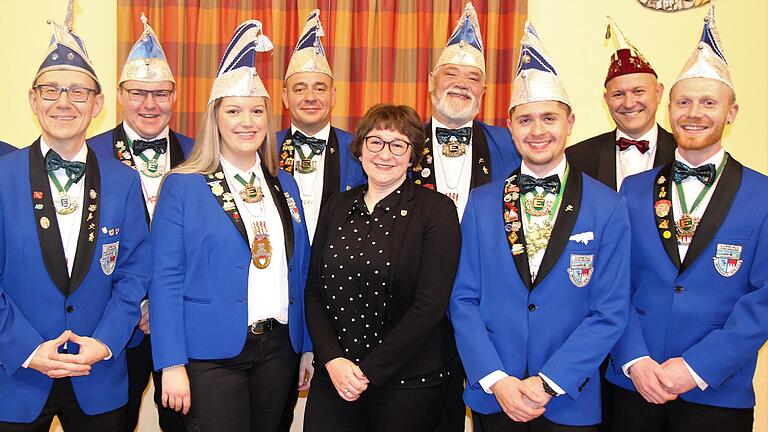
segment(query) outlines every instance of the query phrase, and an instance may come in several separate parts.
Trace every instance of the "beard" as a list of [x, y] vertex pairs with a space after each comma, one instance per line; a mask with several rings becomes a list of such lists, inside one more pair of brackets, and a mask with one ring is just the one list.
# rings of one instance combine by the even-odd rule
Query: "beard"
[[702, 136], [696, 137], [692, 137], [682, 131], [682, 127], [677, 126], [672, 128], [673, 136], [678, 144], [678, 146], [685, 150], [694, 151], [702, 150], [720, 142], [721, 142], [725, 126], [725, 122], [712, 124], [709, 128], [708, 133]]
[[[445, 117], [450, 119], [456, 123], [464, 124], [472, 120], [479, 113], [480, 103], [470, 92], [461, 89], [451, 88], [438, 95], [432, 93], [432, 103], [435, 110]], [[470, 98], [466, 101], [456, 100], [448, 97], [448, 93], [454, 93]]]

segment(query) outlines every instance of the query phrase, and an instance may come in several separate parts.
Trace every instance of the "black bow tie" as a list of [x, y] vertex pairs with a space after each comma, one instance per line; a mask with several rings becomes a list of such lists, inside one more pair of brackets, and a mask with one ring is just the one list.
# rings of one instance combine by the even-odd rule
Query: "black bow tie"
[[321, 155], [326, 146], [326, 140], [319, 139], [314, 137], [308, 137], [302, 133], [297, 130], [293, 135], [293, 140], [299, 145], [305, 145], [309, 146], [313, 153], [317, 155]]
[[557, 194], [560, 189], [560, 178], [556, 175], [552, 175], [542, 179], [536, 178], [529, 175], [521, 174], [519, 180], [520, 193], [525, 194], [534, 191], [536, 187], [541, 187], [546, 193]]
[[456, 141], [459, 143], [469, 145], [472, 131], [472, 127], [465, 127], [457, 129], [451, 129], [439, 127], [436, 127], [435, 133], [437, 140], [439, 144], [447, 144], [452, 141]]
[[688, 165], [680, 161], [676, 160], [673, 167], [673, 182], [680, 183], [688, 177], [695, 177], [702, 183], [707, 186], [711, 186], [714, 182], [716, 173], [715, 165], [711, 163], [699, 167], [693, 168], [689, 167]]
[[149, 141], [138, 139], [134, 140], [133, 144], [134, 148], [134, 153], [138, 155], [149, 149], [153, 150], [157, 153], [162, 154], [166, 152], [167, 144], [167, 138], [162, 138], [157, 140]]
[[82, 178], [85, 173], [85, 163], [77, 161], [68, 161], [63, 159], [58, 153], [51, 149], [47, 153], [45, 157], [46, 170], [51, 173], [52, 173], [59, 169], [65, 169], [67, 177], [74, 183], [76, 183]]

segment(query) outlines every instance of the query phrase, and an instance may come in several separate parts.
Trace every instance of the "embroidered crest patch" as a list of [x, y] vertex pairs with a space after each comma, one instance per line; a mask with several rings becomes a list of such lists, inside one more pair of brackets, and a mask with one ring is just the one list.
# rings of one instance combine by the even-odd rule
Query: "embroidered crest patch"
[[594, 255], [588, 255], [570, 254], [570, 265], [567, 270], [570, 280], [575, 286], [580, 288], [586, 286], [590, 280], [593, 273], [593, 265]]
[[716, 254], [713, 258], [714, 266], [717, 272], [721, 275], [725, 277], [733, 276], [739, 269], [742, 263], [741, 255], [743, 247], [741, 245], [717, 244]]
[[117, 256], [118, 256], [119, 242], [118, 240], [117, 242], [104, 244], [102, 247], [102, 252], [101, 256], [100, 261], [101, 268], [104, 274], [108, 276], [112, 274], [115, 268]]

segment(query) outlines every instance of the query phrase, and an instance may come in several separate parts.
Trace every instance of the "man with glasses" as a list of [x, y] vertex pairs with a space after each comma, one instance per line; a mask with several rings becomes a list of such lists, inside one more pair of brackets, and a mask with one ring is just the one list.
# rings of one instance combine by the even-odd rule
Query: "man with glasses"
[[141, 207], [141, 189], [138, 175], [114, 160], [100, 157], [85, 144], [85, 135], [92, 118], [99, 114], [104, 100], [99, 83], [82, 41], [71, 32], [71, 9], [62, 27], [52, 21], [53, 38], [27, 96], [39, 123], [42, 135], [30, 146], [0, 158], [0, 390], [0, 431], [47, 431], [57, 415], [65, 431], [100, 430], [125, 431], [127, 384], [124, 350], [140, 316], [140, 304], [148, 285], [149, 243]]
[[[326, 58], [320, 38], [323, 34], [319, 16], [319, 10], [315, 9], [309, 15], [298, 41], [285, 74], [282, 100], [291, 117], [291, 127], [277, 133], [277, 142], [280, 168], [292, 174], [299, 187], [310, 241], [312, 242], [321, 206], [334, 193], [348, 190], [364, 182], [365, 178], [360, 163], [351, 153], [349, 147], [353, 136], [345, 131], [331, 126], [331, 110], [335, 102], [335, 90], [332, 72]], [[298, 392], [307, 390], [314, 372], [312, 353], [303, 353], [296, 377], [297, 387], [289, 396], [279, 431], [287, 432], [293, 419], [293, 412], [298, 396]]]
[[[146, 17], [141, 14], [144, 30], [131, 50], [123, 68], [118, 89], [118, 98], [124, 114], [124, 121], [113, 129], [90, 139], [89, 144], [99, 156], [117, 159], [139, 172], [144, 200], [143, 210], [148, 224], [151, 220], [161, 182], [164, 174], [184, 161], [191, 151], [194, 143], [191, 138], [170, 130], [169, 125], [173, 112], [173, 105], [176, 99], [175, 81], [160, 44]], [[128, 429], [133, 430], [137, 423], [143, 394], [153, 369], [150, 337], [143, 337], [150, 334], [149, 305], [145, 299], [142, 305], [142, 316], [127, 351], [129, 380]], [[155, 388], [155, 401], [159, 415], [159, 422], [163, 431], [184, 431], [181, 415], [174, 410], [161, 406], [161, 372], [154, 372], [153, 377]]]

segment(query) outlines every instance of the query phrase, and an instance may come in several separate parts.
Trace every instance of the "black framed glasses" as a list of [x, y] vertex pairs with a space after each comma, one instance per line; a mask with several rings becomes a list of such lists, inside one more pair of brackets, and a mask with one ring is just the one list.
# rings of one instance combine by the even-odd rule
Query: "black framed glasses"
[[58, 87], [51, 85], [42, 84], [35, 86], [38, 91], [42, 99], [50, 101], [56, 101], [60, 98], [62, 93], [67, 93], [70, 102], [83, 103], [87, 101], [91, 93], [96, 93], [96, 90], [84, 87]]
[[154, 90], [132, 89], [124, 89], [128, 94], [130, 101], [135, 102], [144, 102], [149, 95], [151, 94], [155, 102], [167, 102], [174, 90]]
[[388, 146], [390, 153], [396, 156], [401, 156], [405, 154], [411, 144], [406, 141], [398, 139], [387, 141], [378, 136], [373, 135], [365, 137], [365, 145], [368, 150], [373, 153], [378, 153], [383, 150], [384, 146]]

